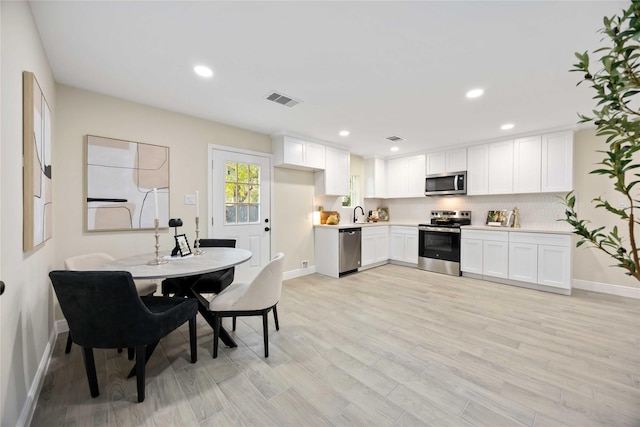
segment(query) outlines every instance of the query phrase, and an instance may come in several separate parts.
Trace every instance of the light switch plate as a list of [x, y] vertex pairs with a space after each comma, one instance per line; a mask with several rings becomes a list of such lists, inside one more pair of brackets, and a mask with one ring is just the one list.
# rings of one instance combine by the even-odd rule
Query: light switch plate
[[196, 199], [195, 194], [186, 194], [184, 197], [184, 204], [187, 205], [195, 205], [196, 203]]

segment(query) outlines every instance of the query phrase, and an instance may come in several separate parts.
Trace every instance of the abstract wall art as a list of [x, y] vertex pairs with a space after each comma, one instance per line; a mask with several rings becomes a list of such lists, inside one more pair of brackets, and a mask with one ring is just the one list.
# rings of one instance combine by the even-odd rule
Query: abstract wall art
[[37, 247], [52, 237], [52, 180], [51, 157], [51, 142], [52, 137], [51, 112], [43, 93], [33, 73], [24, 70], [23, 75], [23, 250], [28, 251]]
[[165, 228], [169, 218], [169, 147], [104, 137], [88, 135], [85, 149], [86, 167], [85, 191], [86, 197], [86, 231], [138, 230], [154, 228], [154, 219], [158, 217], [160, 226]]

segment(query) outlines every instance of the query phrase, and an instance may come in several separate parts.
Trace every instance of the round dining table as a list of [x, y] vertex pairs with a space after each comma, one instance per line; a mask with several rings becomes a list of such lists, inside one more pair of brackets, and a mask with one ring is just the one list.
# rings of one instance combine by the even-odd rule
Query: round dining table
[[[240, 264], [252, 258], [252, 253], [246, 249], [223, 247], [206, 247], [203, 254], [197, 255], [190, 255], [183, 257], [171, 257], [168, 252], [159, 254], [160, 259], [169, 261], [162, 264], [152, 265], [148, 263], [156, 259], [156, 253], [150, 253], [113, 260], [104, 264], [100, 269], [110, 271], [128, 271], [134, 279], [161, 279], [194, 276], [226, 269]], [[211, 327], [215, 327], [213, 316], [208, 309], [208, 304], [200, 298], [198, 294], [189, 289], [184, 291], [184, 296], [198, 300], [198, 311]], [[225, 329], [221, 327], [220, 332], [220, 338], [229, 348], [238, 346]]]

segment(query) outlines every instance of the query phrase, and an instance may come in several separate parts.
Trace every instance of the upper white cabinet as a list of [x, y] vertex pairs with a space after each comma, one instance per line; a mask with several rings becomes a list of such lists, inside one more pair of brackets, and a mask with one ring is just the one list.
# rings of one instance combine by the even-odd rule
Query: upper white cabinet
[[533, 193], [540, 192], [541, 186], [541, 136], [531, 136], [533, 137], [520, 138], [515, 140], [513, 146], [513, 193]]
[[413, 156], [387, 160], [387, 198], [419, 197], [424, 196], [425, 174], [425, 155]]
[[426, 174], [428, 175], [466, 171], [467, 169], [467, 148], [459, 148], [459, 149], [444, 151], [445, 152], [431, 153], [427, 154], [426, 159]]
[[573, 131], [564, 131], [542, 135], [541, 149], [542, 153], [541, 184], [541, 191], [546, 192], [563, 192], [573, 190]]
[[364, 160], [365, 169], [364, 172], [365, 176], [364, 195], [365, 198], [387, 198], [387, 165], [386, 160], [379, 158], [368, 158]]
[[489, 144], [489, 173], [488, 178], [489, 194], [506, 194], [513, 193], [513, 140], [508, 140]]
[[272, 138], [272, 150], [274, 154], [274, 166], [278, 166], [304, 170], [321, 170], [325, 168], [325, 145], [314, 143], [286, 135], [274, 135]]
[[329, 195], [344, 196], [350, 194], [350, 155], [349, 151], [337, 148], [325, 146], [325, 170], [315, 172], [315, 195]]
[[488, 194], [489, 190], [489, 185], [488, 181], [489, 173], [489, 148], [488, 144], [468, 147], [467, 152], [467, 194], [472, 195], [481, 195]]
[[573, 131], [564, 131], [554, 133], [539, 135], [468, 147], [467, 152], [467, 194], [472, 195], [527, 193], [550, 192], [560, 192], [571, 191], [573, 186]]

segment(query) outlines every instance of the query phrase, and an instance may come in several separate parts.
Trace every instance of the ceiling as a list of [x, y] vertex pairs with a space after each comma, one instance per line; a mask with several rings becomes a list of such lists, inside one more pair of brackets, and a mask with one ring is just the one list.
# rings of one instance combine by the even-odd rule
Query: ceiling
[[[593, 106], [591, 89], [587, 85], [575, 86], [582, 76], [568, 71], [575, 62], [574, 52], [597, 49], [601, 37], [602, 17], [618, 13], [629, 3], [614, 1], [496, 1], [350, 1], [253, 1], [31, 1], [31, 6], [56, 82], [266, 134], [282, 131], [314, 140], [346, 146], [355, 154], [387, 156], [429, 151], [460, 145], [575, 126], [578, 112], [588, 113]], [[291, 108], [264, 99], [274, 90], [303, 102]], [[193, 67], [200, 64], [213, 68], [214, 76], [206, 80], [194, 74]], [[388, 135], [404, 136], [397, 153], [391, 153]], [[466, 99], [466, 91], [480, 87], [486, 91], [481, 98]], [[516, 124], [512, 131], [499, 130], [503, 123]], [[346, 138], [337, 134], [344, 128], [351, 132]]]

